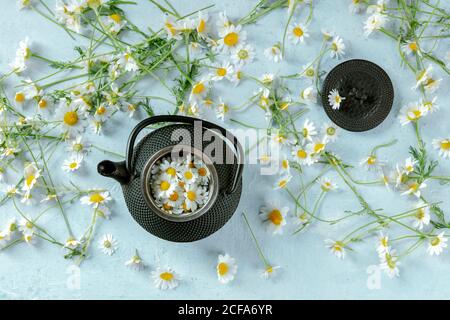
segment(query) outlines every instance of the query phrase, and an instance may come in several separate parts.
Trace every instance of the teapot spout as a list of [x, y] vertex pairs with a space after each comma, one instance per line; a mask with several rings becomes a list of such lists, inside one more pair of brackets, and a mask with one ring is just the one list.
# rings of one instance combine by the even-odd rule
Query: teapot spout
[[130, 180], [130, 175], [127, 169], [126, 168], [125, 161], [119, 162], [115, 162], [107, 160], [105, 160], [100, 162], [97, 166], [97, 170], [99, 174], [103, 176], [112, 178], [122, 184], [127, 184]]

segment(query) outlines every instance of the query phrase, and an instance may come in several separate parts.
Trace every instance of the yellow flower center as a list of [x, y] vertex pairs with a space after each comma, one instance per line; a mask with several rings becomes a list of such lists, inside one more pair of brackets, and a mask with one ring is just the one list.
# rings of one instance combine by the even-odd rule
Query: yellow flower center
[[105, 199], [102, 195], [98, 193], [95, 193], [90, 196], [90, 201], [93, 203], [100, 203], [104, 201]]
[[77, 112], [73, 111], [68, 111], [70, 112], [66, 112], [64, 116], [64, 123], [70, 126], [73, 126], [77, 124], [78, 122], [78, 116]]
[[436, 237], [432, 239], [431, 244], [432, 246], [436, 246], [440, 244], [440, 242], [441, 242], [439, 237]]
[[383, 237], [380, 241], [382, 246], [385, 247], [389, 246], [388, 245], [388, 241], [386, 237]]
[[75, 169], [76, 168], [78, 164], [75, 162], [73, 162], [69, 164], [69, 168], [71, 169]]
[[193, 173], [191, 171], [187, 171], [184, 173], [184, 177], [188, 180], [191, 180], [193, 177]]
[[304, 33], [304, 32], [301, 28], [297, 26], [298, 27], [293, 28], [293, 34], [297, 37], [302, 37]]
[[177, 201], [179, 197], [179, 196], [177, 192], [175, 192], [171, 194], [169, 198], [171, 201]]
[[195, 84], [192, 90], [192, 93], [195, 94], [199, 94], [203, 93], [205, 89], [205, 85], [204, 84], [200, 82], [200, 83]]
[[341, 102], [341, 97], [338, 95], [336, 95], [335, 98], [335, 102], [338, 104], [342, 103]]
[[113, 14], [111, 14], [110, 17], [114, 22], [118, 24], [120, 23], [122, 19], [120, 15], [115, 13]]
[[337, 130], [333, 127], [328, 127], [326, 130], [327, 135], [331, 136], [335, 135], [336, 131]]
[[303, 159], [305, 159], [307, 156], [307, 154], [305, 150], [298, 150], [297, 153], [297, 157]]
[[225, 276], [223, 275], [227, 274], [229, 269], [228, 264], [227, 264], [223, 262], [222, 262], [218, 264], [217, 269], [220, 276]]
[[103, 115], [105, 114], [107, 110], [104, 106], [101, 106], [97, 108], [96, 113], [99, 115]]
[[444, 140], [440, 142], [441, 149], [445, 150], [449, 150], [450, 148], [450, 140]]
[[216, 70], [216, 74], [221, 77], [224, 77], [227, 73], [227, 72], [226, 68], [219, 68]]
[[418, 120], [422, 115], [421, 111], [417, 109], [416, 109], [414, 110], [413, 110], [409, 112], [408, 112], [407, 116], [408, 120], [413, 121]]
[[334, 244], [333, 249], [333, 250], [338, 252], [342, 252], [342, 247], [338, 244]]
[[289, 161], [287, 159], [283, 159], [285, 160], [282, 160], [282, 168], [286, 170], [289, 168]]
[[416, 52], [418, 50], [418, 46], [416, 42], [410, 42], [408, 46], [412, 52]]
[[166, 169], [166, 173], [169, 175], [174, 176], [176, 175], [176, 170], [172, 167], [170, 167]]
[[205, 31], [206, 27], [206, 23], [204, 19], [200, 19], [200, 20], [197, 27], [197, 32], [199, 33], [203, 33]]
[[160, 274], [160, 278], [165, 281], [169, 281], [173, 280], [174, 276], [172, 273], [168, 272], [164, 272]]
[[314, 152], [317, 153], [321, 152], [324, 149], [325, 145], [326, 144], [320, 143], [316, 143], [314, 146]]
[[103, 246], [106, 248], [111, 248], [112, 245], [110, 241], [109, 240], [105, 240], [103, 243]]
[[25, 100], [25, 95], [21, 92], [19, 92], [15, 94], [15, 101], [19, 103], [23, 103]]
[[31, 186], [31, 185], [35, 180], [35, 176], [33, 175], [28, 175], [30, 176], [26, 177], [26, 184], [27, 186]]
[[167, 181], [162, 181], [160, 184], [160, 189], [163, 191], [167, 191], [170, 187], [170, 183]]
[[25, 225], [26, 227], [26, 228], [30, 229], [33, 228], [33, 223], [29, 221], [27, 221]]
[[46, 99], [40, 99], [38, 103], [39, 108], [43, 109], [47, 107], [48, 103]]
[[272, 223], [277, 226], [281, 224], [283, 220], [282, 214], [281, 214], [280, 210], [276, 209], [274, 209], [269, 213], [268, 218], [271, 222]]
[[305, 72], [306, 76], [309, 77], [313, 77], [315, 74], [315, 72], [313, 68], [308, 68]]
[[369, 165], [374, 165], [376, 162], [376, 157], [374, 156], [370, 156], [369, 158], [368, 156], [367, 163]]
[[235, 46], [238, 42], [239, 41], [239, 37], [238, 33], [234, 32], [229, 32], [224, 38], [224, 44], [230, 47], [231, 47]]
[[207, 171], [206, 168], [202, 167], [198, 169], [198, 174], [203, 177], [207, 175]]
[[288, 182], [288, 181], [287, 179], [283, 179], [278, 182], [278, 186], [281, 188], [285, 188]]
[[244, 60], [248, 58], [249, 56], [249, 54], [247, 50], [243, 49], [241, 49], [240, 51], [239, 49], [238, 56], [241, 60]]
[[191, 201], [195, 201], [197, 197], [196, 193], [193, 191], [188, 191], [187, 194], [187, 198]]
[[422, 220], [425, 216], [425, 211], [422, 207], [421, 209], [418, 209], [416, 213], [416, 217], [418, 220]]

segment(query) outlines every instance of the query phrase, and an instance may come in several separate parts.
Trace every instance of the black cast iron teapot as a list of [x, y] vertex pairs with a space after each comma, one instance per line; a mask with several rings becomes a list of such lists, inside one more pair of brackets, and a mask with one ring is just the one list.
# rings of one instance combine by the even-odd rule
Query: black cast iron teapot
[[[174, 242], [191, 242], [207, 237], [222, 227], [233, 215], [239, 203], [242, 190], [243, 150], [237, 138], [223, 128], [210, 122], [190, 117], [173, 115], [161, 115], [148, 118], [140, 122], [132, 131], [128, 141], [127, 148], [126, 161], [116, 162], [105, 160], [99, 163], [97, 169], [101, 175], [112, 178], [121, 183], [126, 204], [133, 218], [146, 230], [157, 237]], [[177, 215], [169, 215], [156, 205], [151, 191], [152, 167], [168, 154], [184, 157], [188, 155], [201, 158], [211, 173], [208, 198], [203, 206], [198, 210], [189, 214]], [[135, 147], [134, 145], [139, 133], [148, 126], [169, 122], [173, 124], [161, 126], [143, 137]]]

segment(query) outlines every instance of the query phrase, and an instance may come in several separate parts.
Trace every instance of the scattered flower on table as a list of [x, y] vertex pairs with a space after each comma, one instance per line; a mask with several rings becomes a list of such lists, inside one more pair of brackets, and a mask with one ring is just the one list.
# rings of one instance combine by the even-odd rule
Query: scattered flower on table
[[336, 241], [329, 239], [325, 240], [325, 241], [327, 248], [329, 248], [332, 253], [340, 259], [344, 259], [346, 254], [345, 248], [345, 244], [344, 243], [340, 241]]
[[330, 55], [332, 58], [336, 58], [338, 59], [345, 55], [345, 49], [346, 47], [344, 43], [342, 38], [338, 36], [335, 36], [332, 41], [330, 47], [331, 48]]
[[382, 28], [386, 24], [387, 20], [385, 15], [377, 13], [375, 13], [368, 17], [364, 25], [364, 27], [365, 35], [368, 36], [373, 32]]
[[318, 135], [317, 134], [317, 131], [315, 125], [311, 120], [307, 119], [306, 119], [303, 124], [303, 126], [300, 132], [301, 132], [302, 137], [306, 140], [312, 141], [314, 136]]
[[328, 142], [334, 142], [338, 139], [339, 131], [338, 127], [332, 123], [330, 122], [325, 122], [322, 127], [321, 130], [322, 135], [323, 135]]
[[426, 183], [424, 182], [420, 183], [416, 181], [409, 181], [405, 184], [405, 188], [406, 190], [401, 194], [404, 195], [413, 195], [417, 197], [418, 198], [420, 198], [421, 194], [421, 189], [423, 189], [427, 187]]
[[89, 195], [83, 196], [80, 200], [82, 204], [84, 204], [92, 206], [94, 208], [98, 208], [98, 207], [107, 203], [112, 200], [112, 199], [108, 191], [102, 191], [94, 189], [92, 191], [87, 194]]
[[285, 174], [284, 174], [280, 177], [279, 177], [275, 183], [274, 188], [275, 190], [279, 189], [283, 189], [287, 187], [288, 184], [292, 178], [292, 175], [288, 173]]
[[265, 49], [264, 52], [265, 57], [274, 62], [277, 63], [281, 62], [283, 59], [281, 47], [280, 43], [277, 43], [270, 47]]
[[223, 255], [219, 255], [218, 258], [217, 267], [216, 265], [217, 276], [220, 283], [225, 284], [226, 284], [234, 280], [238, 267], [234, 258], [227, 254]]
[[151, 274], [155, 287], [161, 290], [171, 290], [176, 288], [179, 284], [180, 279], [178, 275], [172, 268], [168, 267], [157, 267]]
[[311, 86], [302, 90], [300, 94], [300, 98], [308, 104], [316, 104], [317, 102], [317, 94], [315, 90], [312, 86]]
[[416, 229], [421, 230], [423, 230], [424, 226], [430, 225], [429, 224], [431, 219], [429, 206], [428, 206], [422, 201], [418, 203], [416, 212], [415, 212], [413, 221], [413, 225]]
[[64, 245], [65, 248], [74, 249], [78, 248], [81, 244], [81, 242], [75, 238], [71, 237], [67, 239]]
[[259, 211], [259, 215], [261, 219], [266, 226], [266, 230], [270, 233], [275, 234], [283, 234], [283, 228], [286, 224], [286, 217], [289, 211], [289, 207], [283, 206], [276, 202], [271, 202], [261, 207]]
[[69, 159], [64, 161], [62, 167], [63, 170], [67, 172], [72, 172], [77, 171], [80, 167], [83, 160], [83, 156], [79, 154], [73, 156]]
[[300, 23], [295, 23], [289, 27], [288, 36], [292, 43], [296, 45], [299, 43], [302, 43], [306, 40], [304, 39], [309, 37], [309, 35], [308, 31], [306, 27]]
[[445, 235], [445, 232], [441, 232], [436, 236], [432, 237], [429, 241], [427, 251], [432, 257], [432, 255], [436, 255], [436, 256], [440, 255], [443, 251], [448, 246], [447, 243], [448, 239]]
[[104, 234], [99, 241], [99, 249], [105, 254], [110, 256], [114, 254], [116, 251], [118, 247], [118, 243], [116, 239], [114, 238], [112, 234]]
[[231, 58], [232, 60], [236, 66], [241, 67], [252, 62], [254, 59], [255, 55], [255, 51], [253, 47], [251, 45], [247, 44], [242, 44], [237, 46], [235, 50], [232, 51], [232, 52]]
[[398, 256], [396, 255], [396, 251], [397, 250], [388, 248], [383, 254], [380, 254], [380, 268], [391, 278], [400, 276], [399, 275], [399, 270], [398, 265], [399, 267], [400, 263]]
[[140, 271], [145, 268], [145, 266], [144, 262], [140, 256], [137, 250], [135, 250], [135, 252], [133, 256], [127, 261], [125, 263], [126, 266], [133, 270]]
[[440, 156], [444, 158], [450, 158], [450, 139], [444, 138], [439, 138], [437, 139], [433, 139], [432, 143], [434, 148], [437, 150], [438, 150]]
[[386, 235], [381, 231], [378, 234], [377, 245], [376, 250], [380, 257], [384, 255], [389, 249], [389, 237]]
[[402, 126], [406, 125], [410, 123], [416, 122], [422, 118], [423, 116], [427, 115], [427, 109], [421, 104], [414, 102], [413, 102], [401, 108], [399, 116], [399, 120]]
[[266, 266], [266, 267], [261, 273], [261, 277], [266, 280], [272, 278], [278, 271], [276, 270], [280, 269], [280, 266], [274, 266], [268, 265], [270, 266]]
[[318, 182], [320, 185], [323, 192], [334, 191], [338, 189], [338, 188], [337, 184], [332, 181], [331, 179], [327, 178], [322, 178], [318, 180]]
[[329, 93], [328, 98], [329, 103], [333, 110], [339, 110], [340, 107], [343, 100], [345, 100], [345, 97], [341, 97], [337, 89], [334, 89]]

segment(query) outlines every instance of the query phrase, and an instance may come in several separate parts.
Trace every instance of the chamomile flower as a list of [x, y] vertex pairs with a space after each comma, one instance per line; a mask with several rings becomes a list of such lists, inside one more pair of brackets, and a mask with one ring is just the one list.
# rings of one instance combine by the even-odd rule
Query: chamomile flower
[[407, 175], [408, 175], [414, 172], [417, 161], [412, 158], [413, 157], [407, 157], [409, 158], [405, 159], [405, 163], [403, 167], [404, 170]]
[[83, 154], [81, 155], [87, 154], [91, 145], [80, 135], [68, 141], [69, 145], [67, 148], [67, 152], [68, 151], [75, 154]]
[[33, 222], [29, 219], [22, 217], [18, 224], [18, 230], [23, 234], [33, 234], [35, 231], [35, 226]]
[[289, 209], [288, 207], [282, 207], [278, 202], [273, 202], [265, 205], [261, 207], [259, 211], [259, 215], [261, 219], [265, 225], [268, 232], [274, 234], [283, 234], [283, 228], [286, 224], [286, 217], [288, 213]]
[[430, 211], [429, 206], [428, 206], [423, 202], [419, 202], [417, 206], [417, 210], [414, 213], [413, 226], [419, 230], [423, 230], [423, 226], [429, 225], [431, 217], [430, 216]]
[[314, 162], [311, 156], [311, 154], [309, 150], [303, 145], [305, 144], [297, 144], [299, 145], [294, 145], [291, 152], [294, 159], [298, 164], [303, 165], [310, 165]]
[[235, 65], [240, 66], [251, 63], [255, 57], [255, 53], [254, 49], [251, 45], [247, 44], [240, 44], [232, 51], [232, 55], [231, 57]]
[[4, 248], [2, 247], [9, 241], [7, 233], [4, 231], [0, 231], [0, 248]]
[[344, 259], [346, 254], [345, 248], [345, 244], [344, 243], [340, 241], [336, 241], [329, 239], [327, 239], [326, 241], [325, 239], [326, 247], [329, 248], [332, 253], [340, 259]]
[[427, 110], [422, 104], [416, 103], [409, 103], [409, 104], [403, 107], [400, 111], [399, 117], [398, 117], [401, 124], [403, 126], [413, 122], [416, 122], [426, 115], [428, 111]]
[[29, 233], [31, 234], [26, 233], [28, 234], [23, 234], [22, 237], [25, 242], [30, 245], [32, 245], [36, 244], [37, 240], [37, 239], [34, 233]]
[[[313, 141], [306, 145], [306, 149], [308, 149], [310, 154], [314, 158], [322, 153], [325, 149], [327, 144], [327, 140], [325, 138], [319, 139], [315, 138], [317, 139], [313, 139]], [[318, 159], [312, 159], [314, 162]]]
[[235, 87], [239, 85], [240, 82], [243, 78], [244, 74], [241, 69], [243, 67], [239, 66], [234, 66], [234, 72], [232, 73], [230, 78], [229, 81], [233, 83]]
[[175, 21], [168, 15], [166, 15], [165, 18], [164, 24], [164, 28], [167, 34], [167, 39], [171, 39], [180, 40], [182, 39], [182, 36], [180, 30], [179, 31], [180, 27], [179, 24]]
[[9, 240], [15, 235], [15, 234], [18, 230], [18, 225], [16, 219], [17, 218], [12, 218], [10, 219], [9, 219], [6, 225], [4, 232], [6, 233], [8, 241]]
[[437, 98], [436, 96], [431, 99], [421, 99], [420, 104], [428, 111], [426, 112], [432, 113], [437, 112], [435, 111], [439, 110], [439, 106], [436, 102]]
[[221, 38], [218, 43], [220, 48], [224, 53], [229, 52], [245, 42], [246, 38], [246, 32], [241, 30], [242, 27], [239, 25], [237, 26], [230, 25], [218, 33]]
[[190, 184], [185, 186], [185, 191], [184, 195], [185, 199], [185, 208], [189, 211], [195, 212], [199, 206], [203, 205], [205, 201], [206, 201], [208, 196], [208, 192], [202, 187], [198, 186], [194, 184]]
[[174, 289], [178, 286], [179, 282], [179, 277], [178, 275], [172, 268], [168, 267], [157, 267], [156, 270], [152, 271], [152, 274], [151, 274], [155, 287], [161, 290], [170, 290]]
[[276, 63], [281, 62], [283, 59], [281, 48], [280, 44], [278, 43], [264, 50], [264, 54], [266, 58]]
[[309, 223], [309, 217], [308, 213], [304, 212], [300, 212], [295, 215], [294, 214], [293, 220], [294, 218], [294, 224], [303, 226], [304, 225], [308, 223]]
[[345, 97], [341, 97], [339, 94], [339, 91], [336, 89], [332, 89], [334, 90], [331, 90], [328, 96], [328, 101], [333, 110], [339, 110], [340, 107], [343, 100], [345, 100]]
[[377, 252], [380, 257], [384, 255], [389, 249], [389, 237], [386, 235], [381, 231], [380, 231], [378, 235], [377, 243], [377, 247], [376, 248]]
[[402, 51], [407, 55], [414, 55], [416, 54], [421, 55], [421, 51], [420, 51], [418, 43], [415, 41], [409, 41], [402, 45]]
[[339, 131], [337, 126], [330, 122], [325, 122], [322, 127], [321, 130], [321, 131], [327, 142], [332, 142], [336, 141], [338, 137]]
[[438, 150], [440, 156], [444, 158], [450, 158], [450, 139], [444, 138], [439, 138], [437, 139], [433, 139], [432, 143], [434, 148], [437, 150]]
[[274, 188], [275, 190], [279, 189], [283, 189], [286, 188], [286, 187], [292, 178], [292, 175], [291, 175], [287, 173], [280, 176], [275, 183]]
[[64, 245], [64, 248], [72, 249], [73, 250], [77, 248], [81, 245], [81, 242], [75, 238], [71, 237], [69, 237], [66, 241]]
[[198, 15], [196, 22], [196, 30], [199, 36], [205, 39], [210, 31], [210, 27], [208, 23], [209, 19], [209, 18], [208, 14], [203, 12], [204, 11], [200, 11], [199, 10]]
[[425, 83], [424, 82], [423, 87], [425, 91], [427, 94], [431, 94], [435, 92], [439, 87], [442, 80], [443, 79], [438, 79], [431, 77], [429, 77]]
[[172, 208], [177, 209], [181, 208], [185, 199], [184, 200], [183, 189], [179, 186], [177, 186], [167, 199], [167, 204]]
[[433, 68], [431, 64], [427, 67], [428, 68], [422, 70], [417, 74], [416, 79], [416, 83], [414, 87], [412, 88], [416, 89], [426, 84], [431, 77], [432, 79], [432, 72]]
[[109, 220], [111, 216], [111, 210], [105, 205], [100, 205], [95, 209], [96, 215], [103, 218]]
[[185, 165], [181, 167], [178, 173], [178, 176], [182, 182], [183, 181], [186, 184], [192, 184], [196, 182], [198, 178], [198, 173], [196, 168], [194, 167], [196, 166], [189, 165]]
[[126, 71], [130, 72], [134, 72], [139, 70], [139, 68], [133, 56], [133, 54], [130, 47], [127, 47], [126, 51], [121, 55], [119, 57], [118, 62], [117, 60], [118, 65]]
[[69, 29], [78, 33], [80, 33], [81, 29], [81, 16], [79, 11], [80, 7], [75, 4], [67, 4], [60, 0], [57, 0], [55, 9], [56, 17], [58, 22], [64, 25]]
[[154, 193], [157, 198], [164, 198], [166, 199], [174, 192], [177, 185], [177, 182], [171, 175], [163, 173], [154, 181], [153, 186], [152, 188]]
[[423, 189], [427, 187], [426, 183], [422, 182], [423, 183], [420, 183], [414, 180], [410, 180], [412, 181], [408, 181], [404, 187], [406, 190], [401, 194], [404, 195], [413, 195], [417, 197], [418, 198], [420, 198], [421, 194], [421, 189]]
[[350, 0], [350, 3], [348, 7], [350, 12], [354, 14], [356, 13], [360, 13], [364, 8], [364, 1], [362, 0]]
[[94, 118], [98, 120], [99, 121], [104, 122], [112, 115], [113, 111], [110, 106], [104, 105], [106, 104], [102, 104], [97, 107], [96, 108], [94, 114]]
[[267, 265], [264, 270], [261, 271], [261, 277], [266, 280], [267, 280], [275, 275], [278, 269], [280, 269], [280, 267], [279, 266], [275, 266]]
[[38, 87], [34, 81], [29, 78], [23, 80], [25, 87], [23, 91], [24, 98], [27, 100], [31, 100], [32, 99], [37, 98], [43, 95], [43, 90], [39, 87]]
[[274, 74], [270, 73], [264, 73], [259, 79], [263, 84], [268, 85], [272, 84], [275, 78]]
[[123, 18], [120, 13], [113, 13], [105, 17], [105, 23], [104, 23], [108, 29], [109, 32], [115, 34], [119, 33], [120, 30], [126, 25], [126, 21], [123, 20]]
[[218, 261], [216, 266], [217, 276], [220, 283], [225, 284], [226, 284], [234, 280], [238, 267], [234, 258], [227, 254], [223, 255], [219, 255], [218, 257]]
[[29, 163], [24, 169], [24, 180], [22, 190], [26, 192], [27, 192], [31, 191], [36, 184], [40, 175], [40, 171], [36, 166], [34, 163]]
[[91, 190], [93, 191], [89, 192], [86, 196], [81, 197], [80, 202], [83, 204], [92, 206], [94, 208], [98, 208], [112, 200], [112, 199], [108, 191]]
[[279, 169], [282, 175], [290, 175], [290, 164], [289, 160], [285, 157], [280, 160], [282, 161], [279, 161]]
[[371, 154], [366, 157], [365, 157], [360, 161], [360, 165], [364, 167], [365, 169], [369, 171], [374, 170], [378, 170], [382, 164], [382, 163], [375, 154]]
[[18, 47], [16, 51], [16, 54], [14, 62], [10, 64], [10, 66], [14, 72], [19, 73], [25, 71], [27, 67], [26, 62], [31, 57], [32, 53], [29, 44], [29, 39], [27, 36], [25, 39], [20, 41]]
[[303, 43], [305, 39], [309, 37], [308, 31], [306, 27], [306, 26], [303, 25], [299, 23], [295, 23], [289, 27], [288, 33], [288, 37], [291, 41], [294, 44]]
[[301, 91], [300, 96], [300, 98], [308, 104], [316, 104], [317, 102], [317, 94], [315, 90], [312, 86], [309, 86]]
[[385, 25], [387, 20], [385, 15], [379, 13], [375, 13], [368, 17], [366, 21], [365, 22], [364, 27], [365, 35], [368, 36], [374, 31], [381, 29]]
[[331, 49], [330, 53], [330, 57], [339, 59], [340, 58], [344, 55], [345, 55], [345, 49], [346, 47], [344, 43], [342, 38], [338, 36], [335, 36], [332, 41], [330, 45], [330, 49]]
[[313, 122], [311, 120], [307, 119], [306, 119], [303, 124], [303, 126], [301, 130], [301, 135], [305, 140], [312, 141], [313, 137], [317, 135], [317, 131], [315, 126]]
[[216, 117], [221, 120], [224, 121], [230, 109], [228, 105], [224, 102], [223, 101], [221, 97], [217, 106], [216, 113]]
[[427, 251], [431, 256], [434, 255], [438, 256], [439, 255], [443, 252], [444, 248], [446, 248], [448, 239], [445, 235], [445, 232], [442, 232], [430, 239]]
[[208, 88], [206, 83], [206, 79], [202, 79], [192, 85], [192, 87], [190, 95], [190, 101], [202, 101], [206, 95], [207, 93]]
[[225, 78], [229, 78], [232, 74], [233, 73], [233, 69], [232, 65], [228, 62], [223, 62], [225, 63], [220, 63], [216, 65], [213, 69], [213, 74], [212, 72], [211, 79], [213, 81], [219, 81]]
[[303, 71], [301, 72], [301, 76], [306, 78], [312, 81], [314, 80], [316, 76], [316, 72], [313, 64], [307, 64], [303, 66]]
[[333, 182], [333, 181], [328, 178], [322, 178], [318, 180], [319, 185], [321, 186], [322, 191], [326, 192], [330, 191], [334, 191], [334, 190], [338, 189], [338, 188], [337, 184]]
[[116, 239], [114, 238], [112, 234], [106, 234], [102, 236], [103, 237], [99, 240], [98, 245], [99, 249], [105, 254], [110, 256], [114, 254], [118, 247], [118, 243]]
[[389, 248], [384, 252], [384, 253], [380, 255], [380, 268], [391, 278], [400, 276], [399, 275], [399, 271], [398, 267], [400, 264], [398, 256], [396, 255], [396, 251]]
[[61, 127], [64, 133], [70, 137], [77, 136], [83, 132], [85, 128], [84, 117], [80, 111], [77, 106], [62, 99], [57, 110], [56, 117], [58, 121], [61, 121]]
[[83, 156], [80, 154], [75, 154], [69, 159], [64, 161], [62, 167], [63, 170], [67, 172], [72, 172], [77, 171], [80, 167], [83, 160]]
[[135, 254], [127, 261], [125, 262], [125, 266], [126, 266], [133, 270], [139, 271], [143, 269], [144, 269], [145, 265], [137, 250], [135, 250]]
[[[160, 171], [165, 173], [173, 178], [176, 178], [177, 174], [177, 172], [181, 169], [180, 167], [180, 163], [179, 163], [175, 161], [170, 161], [167, 159], [163, 159], [160, 164], [159, 166], [155, 166], [155, 169], [160, 170]], [[158, 172], [154, 172], [155, 174]]]
[[27, 8], [31, 6], [33, 1], [31, 0], [18, 0], [18, 4], [19, 10], [21, 10], [25, 8]]

